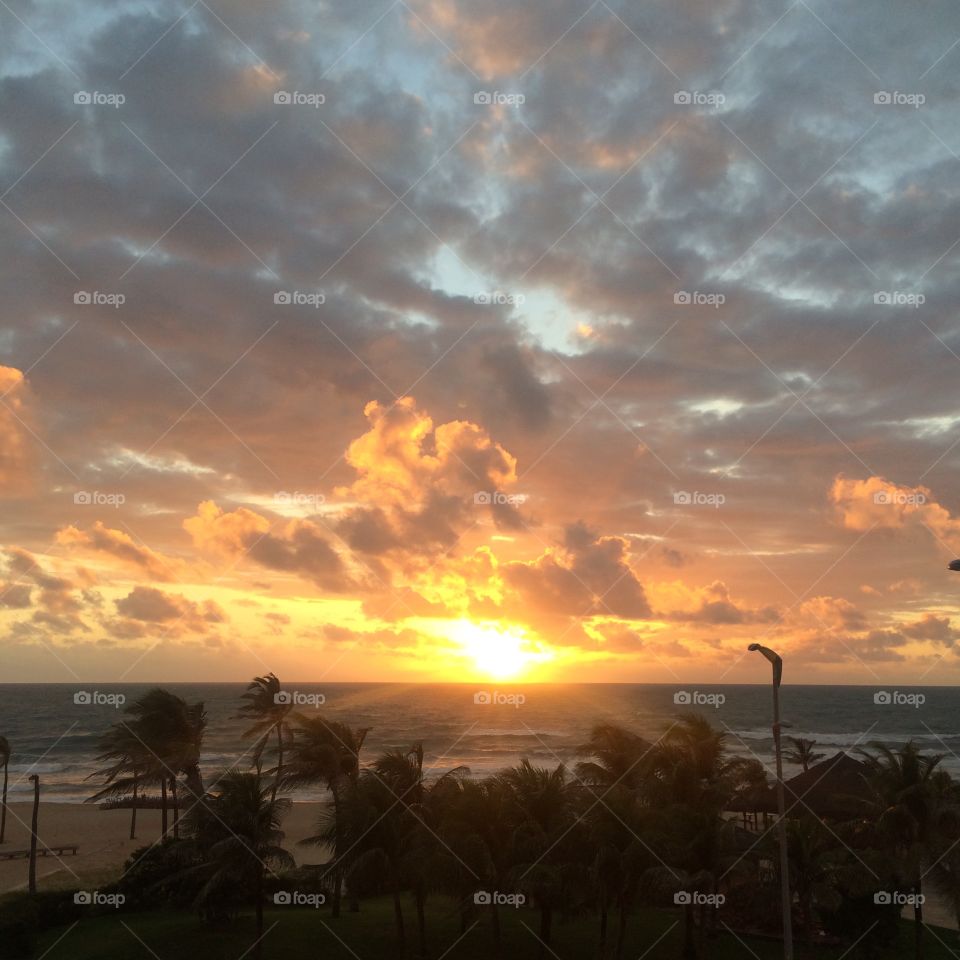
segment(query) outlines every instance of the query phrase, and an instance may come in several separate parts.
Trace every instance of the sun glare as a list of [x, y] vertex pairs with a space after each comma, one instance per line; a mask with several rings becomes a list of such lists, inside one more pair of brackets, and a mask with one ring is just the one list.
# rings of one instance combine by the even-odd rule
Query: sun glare
[[472, 659], [478, 673], [496, 679], [511, 679], [519, 677], [534, 664], [550, 659], [550, 654], [537, 649], [520, 628], [491, 623], [476, 623], [469, 621], [458, 621], [449, 635], [461, 646], [464, 653]]

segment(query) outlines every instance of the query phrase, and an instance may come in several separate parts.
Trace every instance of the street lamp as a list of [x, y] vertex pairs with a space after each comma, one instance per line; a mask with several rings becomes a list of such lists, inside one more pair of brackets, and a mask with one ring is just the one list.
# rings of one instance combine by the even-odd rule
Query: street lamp
[[781, 746], [781, 725], [779, 711], [779, 691], [782, 675], [782, 658], [774, 651], [767, 647], [754, 642], [748, 648], [749, 652], [760, 652], [772, 665], [773, 708], [773, 730], [777, 778], [778, 830], [780, 857], [782, 916], [785, 960], [793, 960], [792, 924], [791, 915], [791, 896], [789, 879], [788, 856]]
[[948, 564], [948, 569], [952, 571], [960, 571], [960, 559], [955, 559]]

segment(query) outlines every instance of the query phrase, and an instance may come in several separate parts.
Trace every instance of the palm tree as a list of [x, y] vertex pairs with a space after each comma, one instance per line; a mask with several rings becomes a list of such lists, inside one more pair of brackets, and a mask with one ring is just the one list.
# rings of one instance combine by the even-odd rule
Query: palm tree
[[[359, 773], [359, 757], [368, 729], [354, 730], [346, 724], [321, 717], [306, 717], [298, 715], [283, 783], [288, 788], [322, 784], [330, 791], [332, 802], [332, 818], [324, 815], [318, 836], [330, 838], [333, 855], [331, 868], [333, 882], [332, 917], [340, 917], [341, 889], [345, 866], [342, 860], [347, 847], [344, 837], [346, 831], [338, 832], [337, 825], [343, 820], [344, 794], [356, 786]], [[333, 834], [329, 833], [332, 822]]]
[[893, 855], [899, 877], [909, 885], [913, 894], [915, 957], [920, 960], [923, 953], [923, 910], [922, 881], [926, 865], [936, 847], [937, 821], [950, 785], [950, 776], [938, 768], [943, 756], [921, 754], [915, 744], [911, 741], [896, 750], [881, 744], [872, 745], [872, 750], [858, 750], [867, 766], [866, 778], [874, 793], [870, 812], [879, 840]]
[[101, 753], [96, 759], [109, 765], [87, 777], [102, 777], [107, 782], [104, 787], [85, 802], [98, 802], [107, 797], [131, 797], [131, 808], [130, 839], [135, 839], [140, 786], [153, 775], [154, 782], [158, 777], [162, 782], [165, 778], [161, 770], [158, 775], [156, 761], [136, 731], [136, 725], [126, 720], [112, 725], [100, 739]]
[[394, 795], [407, 815], [403, 828], [401, 864], [404, 879], [408, 879], [413, 887], [417, 918], [420, 955], [425, 958], [427, 954], [425, 911], [428, 882], [435, 874], [440, 855], [437, 848], [444, 845], [437, 832], [446, 798], [445, 793], [450, 784], [469, 772], [468, 768], [460, 766], [448, 771], [429, 785], [424, 780], [422, 743], [415, 743], [408, 752], [400, 749], [387, 752], [376, 759], [372, 768]]
[[[144, 746], [154, 758], [160, 778], [164, 813], [166, 809], [166, 788], [169, 783], [174, 823], [174, 837], [179, 836], [179, 820], [178, 777], [182, 773], [194, 803], [199, 803], [204, 795], [199, 763], [206, 722], [206, 715], [203, 703], [189, 704], [180, 697], [160, 688], [155, 688], [131, 704], [125, 711], [135, 716], [134, 727]], [[164, 815], [164, 834], [166, 831], [166, 816]]]
[[824, 758], [825, 754], [814, 751], [816, 741], [799, 737], [787, 737], [792, 746], [784, 753], [784, 759], [788, 762], [802, 766], [803, 771], [807, 772], [810, 766]]
[[582, 878], [588, 869], [588, 863], [576, 864], [575, 851], [585, 849], [582, 839], [583, 827], [577, 821], [577, 788], [569, 779], [564, 765], [560, 764], [553, 770], [532, 766], [526, 758], [518, 765], [503, 772], [500, 776], [509, 796], [509, 818], [515, 866], [513, 873], [517, 887], [529, 892], [540, 913], [540, 957], [551, 947], [553, 915], [563, 904], [567, 886], [574, 874]]
[[621, 727], [611, 724], [598, 724], [592, 728], [589, 740], [578, 749], [593, 759], [576, 764], [576, 774], [579, 779], [590, 784], [609, 787], [619, 783], [627, 787], [637, 787], [647, 772], [649, 760], [652, 756], [652, 745], [641, 737]]
[[11, 755], [11, 750], [9, 742], [6, 737], [0, 736], [0, 761], [3, 765], [3, 776], [2, 799], [0, 802], [0, 843], [3, 843], [5, 839], [5, 830], [7, 810], [8, 768]]
[[277, 759], [272, 796], [274, 801], [283, 773], [285, 741], [289, 740], [290, 732], [288, 718], [293, 706], [284, 695], [278, 678], [272, 672], [262, 677], [255, 677], [248, 685], [242, 699], [247, 701], [238, 712], [239, 717], [254, 720], [253, 725], [242, 734], [245, 738], [254, 736], [258, 737], [254, 758], [257, 769], [261, 767], [262, 755], [269, 738], [275, 734], [277, 741]]
[[203, 802], [192, 807], [186, 818], [188, 831], [204, 855], [204, 863], [196, 869], [202, 873], [204, 882], [197, 897], [197, 905], [215, 911], [244, 895], [252, 901], [256, 918], [255, 957], [261, 958], [264, 929], [263, 907], [265, 874], [275, 866], [282, 869], [294, 866], [293, 858], [281, 845], [284, 836], [280, 822], [292, 803], [288, 798], [272, 800], [272, 787], [263, 787], [259, 773], [231, 771], [221, 776]]

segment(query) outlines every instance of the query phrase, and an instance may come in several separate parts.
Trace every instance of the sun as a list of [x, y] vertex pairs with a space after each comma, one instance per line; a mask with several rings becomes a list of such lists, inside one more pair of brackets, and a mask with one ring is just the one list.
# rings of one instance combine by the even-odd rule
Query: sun
[[472, 659], [477, 672], [494, 679], [506, 680], [519, 677], [535, 664], [553, 658], [550, 653], [542, 650], [528, 638], [522, 628], [496, 623], [479, 623], [463, 620], [452, 625], [450, 636], [460, 647], [465, 655]]

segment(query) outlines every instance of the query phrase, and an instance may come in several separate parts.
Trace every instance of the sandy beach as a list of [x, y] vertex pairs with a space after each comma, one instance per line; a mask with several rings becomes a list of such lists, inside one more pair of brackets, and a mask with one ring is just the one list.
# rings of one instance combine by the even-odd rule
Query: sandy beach
[[[78, 855], [50, 856], [38, 859], [38, 885], [41, 889], [64, 888], [94, 888], [116, 878], [126, 860], [135, 849], [159, 840], [161, 819], [159, 810], [139, 810], [137, 818], [137, 839], [129, 840], [130, 810], [104, 810], [92, 805], [69, 803], [40, 803], [38, 835], [42, 844], [79, 843]], [[312, 846], [300, 847], [297, 842], [314, 834], [317, 817], [322, 804], [314, 802], [294, 803], [284, 821], [285, 846], [299, 863], [323, 862], [326, 858], [323, 851]], [[8, 805], [6, 841], [0, 848], [0, 852], [29, 848], [32, 804], [20, 802]], [[28, 875], [28, 859], [0, 860], [0, 893], [26, 886]]]

